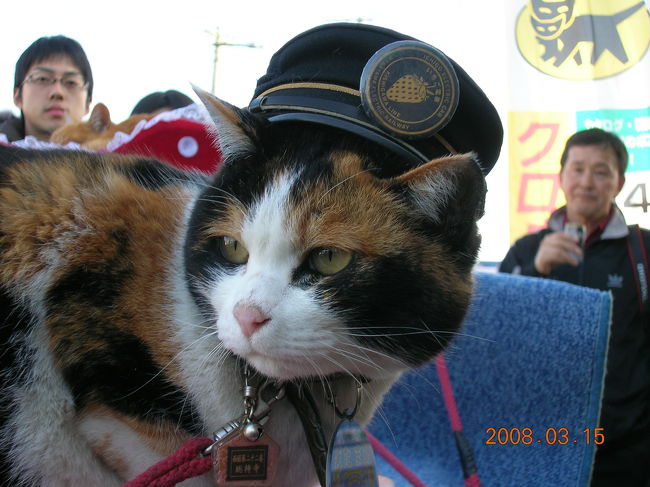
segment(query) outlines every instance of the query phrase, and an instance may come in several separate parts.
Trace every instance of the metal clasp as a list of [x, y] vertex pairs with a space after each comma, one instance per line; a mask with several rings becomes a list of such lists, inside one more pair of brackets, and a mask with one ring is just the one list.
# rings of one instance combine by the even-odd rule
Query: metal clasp
[[336, 395], [330, 390], [327, 395], [330, 403], [333, 407], [337, 416], [341, 419], [345, 419], [352, 420], [355, 416], [357, 412], [361, 402], [362, 388], [362, 384], [358, 381], [356, 389], [356, 397], [354, 409], [350, 410], [349, 408], [341, 411], [337, 403], [336, 399]]
[[[284, 398], [286, 393], [285, 387], [269, 381], [264, 384], [260, 389], [257, 399], [254, 411], [250, 419], [258, 422], [268, 416], [273, 405]], [[273, 394], [267, 399], [264, 398], [269, 393]]]
[[247, 426], [257, 431], [256, 435], [261, 435], [262, 428], [268, 420], [272, 407], [277, 401], [282, 400], [285, 396], [286, 390], [284, 386], [273, 381], [266, 380], [259, 388], [249, 384], [251, 373], [247, 367], [244, 373], [244, 388], [243, 392], [244, 400], [244, 414], [238, 418], [231, 420], [213, 433], [213, 443], [204, 449], [201, 453], [205, 456], [210, 455], [215, 447], [228, 441], [237, 435], [242, 434], [247, 437], [252, 437], [252, 430], [249, 434], [246, 430]]

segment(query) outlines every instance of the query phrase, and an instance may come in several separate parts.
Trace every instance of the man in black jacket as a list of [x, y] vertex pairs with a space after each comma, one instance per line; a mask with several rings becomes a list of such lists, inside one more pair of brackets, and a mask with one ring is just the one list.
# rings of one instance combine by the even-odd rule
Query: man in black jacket
[[[642, 487], [650, 486], [650, 316], [647, 303], [643, 304], [644, 288], [647, 297], [647, 256], [650, 249], [650, 231], [627, 226], [623, 215], [613, 201], [624, 185], [628, 156], [624, 143], [613, 134], [595, 128], [575, 133], [568, 139], [561, 159], [560, 184], [566, 198], [566, 205], [551, 214], [547, 228], [521, 238], [511, 247], [499, 268], [502, 272], [554, 279], [598, 289], [611, 291], [613, 298], [613, 312], [600, 425], [604, 429], [605, 443], [598, 447], [591, 486]], [[641, 236], [637, 240], [645, 250], [645, 267], [636, 272], [632, 248], [631, 232]], [[585, 236], [581, 239], [576, 233], [565, 232], [569, 223], [579, 227]]]

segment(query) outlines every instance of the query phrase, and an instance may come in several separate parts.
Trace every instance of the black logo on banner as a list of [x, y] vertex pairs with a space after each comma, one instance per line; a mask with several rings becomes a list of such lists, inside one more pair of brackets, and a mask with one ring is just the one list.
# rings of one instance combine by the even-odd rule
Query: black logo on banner
[[597, 3], [586, 0], [530, 0], [521, 12], [516, 23], [516, 34], [517, 44], [522, 55], [532, 66], [549, 75], [564, 79], [580, 80], [605, 78], [620, 73], [638, 62], [646, 52], [650, 43], [650, 16], [643, 0], [601, 0]]

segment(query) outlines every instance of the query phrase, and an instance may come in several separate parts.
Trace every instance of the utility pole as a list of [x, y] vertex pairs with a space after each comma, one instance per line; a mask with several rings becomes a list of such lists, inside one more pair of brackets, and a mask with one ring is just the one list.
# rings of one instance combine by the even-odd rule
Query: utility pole
[[258, 48], [263, 47], [252, 43], [238, 43], [222, 42], [220, 36], [219, 29], [217, 26], [216, 32], [205, 31], [209, 34], [215, 39], [213, 44], [214, 48], [213, 70], [212, 81], [212, 94], [215, 94], [216, 88], [216, 76], [218, 60], [218, 52], [220, 47], [225, 46], [243, 47], [252, 48]]

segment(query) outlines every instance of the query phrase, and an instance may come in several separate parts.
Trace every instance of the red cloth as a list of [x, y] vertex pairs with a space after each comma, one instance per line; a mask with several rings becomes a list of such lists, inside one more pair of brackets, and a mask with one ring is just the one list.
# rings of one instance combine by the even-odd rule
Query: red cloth
[[127, 154], [136, 154], [156, 158], [183, 169], [192, 169], [207, 173], [214, 173], [222, 161], [222, 154], [216, 146], [215, 136], [210, 133], [205, 125], [199, 122], [186, 119], [179, 119], [170, 121], [159, 121], [152, 126], [142, 130], [127, 142], [115, 148], [112, 152]]

